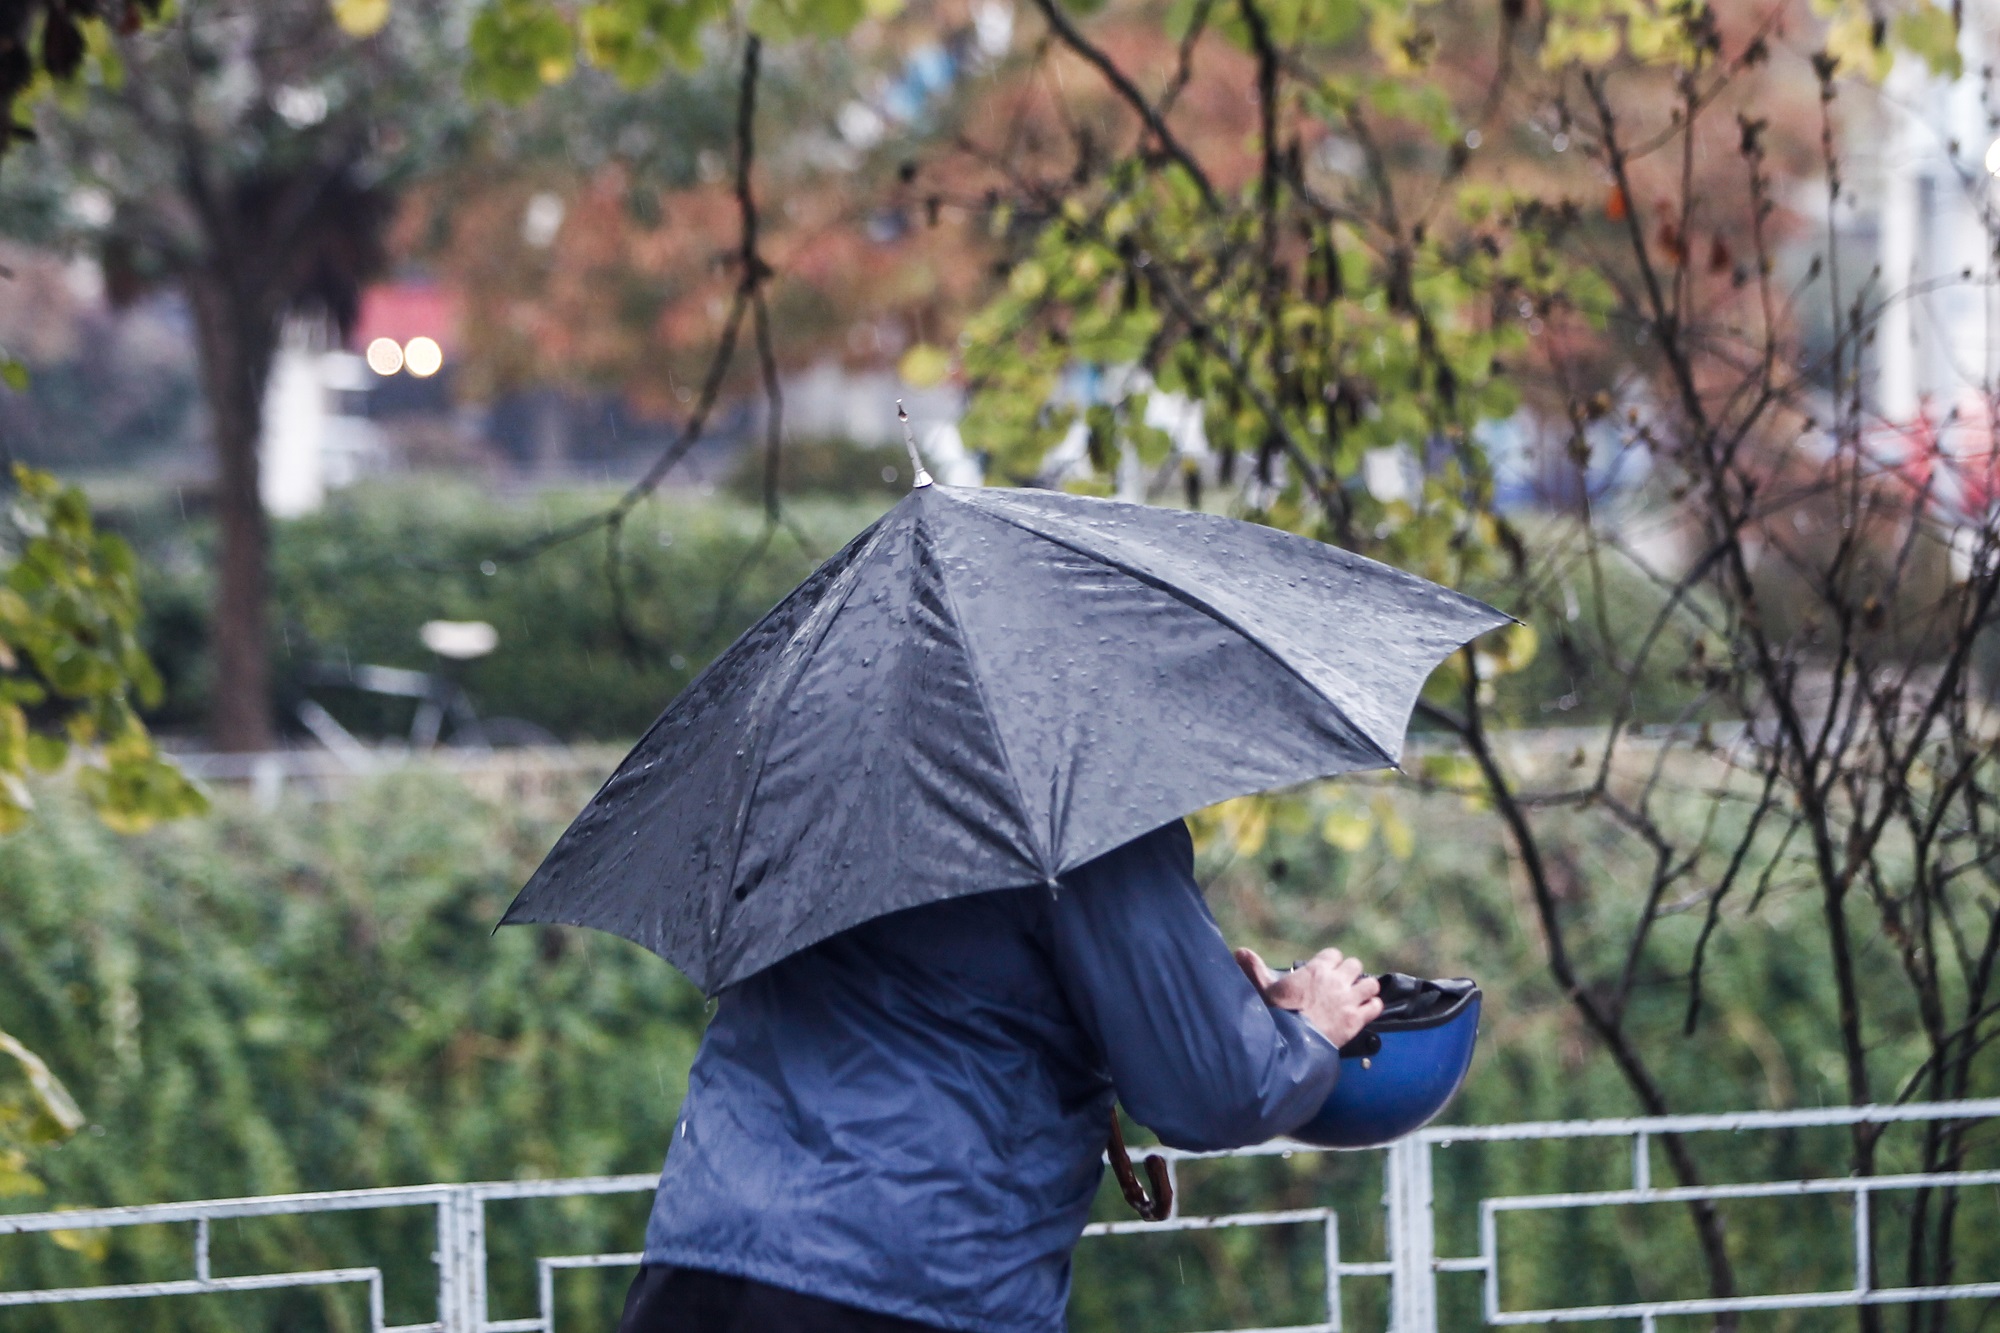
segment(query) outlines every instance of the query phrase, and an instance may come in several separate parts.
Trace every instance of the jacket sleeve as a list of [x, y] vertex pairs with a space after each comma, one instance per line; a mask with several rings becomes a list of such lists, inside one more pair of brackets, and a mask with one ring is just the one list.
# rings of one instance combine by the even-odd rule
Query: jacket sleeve
[[1339, 1055], [1330, 1042], [1294, 1013], [1268, 1007], [1237, 966], [1193, 876], [1192, 840], [1184, 824], [1177, 820], [1063, 876], [1052, 910], [1053, 946], [1058, 974], [1072, 1010], [1106, 1056], [1118, 1097], [1131, 1115], [1172, 1147], [1215, 1151], [1265, 1141], [1299, 1127], [1317, 1112], [1338, 1077]]

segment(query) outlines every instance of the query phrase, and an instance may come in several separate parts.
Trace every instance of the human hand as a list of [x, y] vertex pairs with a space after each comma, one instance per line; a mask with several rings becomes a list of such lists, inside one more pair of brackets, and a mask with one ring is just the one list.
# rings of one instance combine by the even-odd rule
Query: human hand
[[1286, 973], [1274, 973], [1255, 951], [1244, 947], [1234, 951], [1235, 960], [1269, 1006], [1296, 1011], [1336, 1047], [1345, 1045], [1382, 1012], [1378, 980], [1366, 974], [1359, 960], [1344, 956], [1338, 949], [1326, 948]]

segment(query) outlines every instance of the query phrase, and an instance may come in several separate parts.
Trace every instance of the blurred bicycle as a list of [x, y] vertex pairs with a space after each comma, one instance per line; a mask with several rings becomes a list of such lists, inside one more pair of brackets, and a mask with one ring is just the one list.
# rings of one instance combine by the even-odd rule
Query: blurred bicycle
[[[498, 631], [488, 622], [431, 620], [420, 627], [419, 640], [439, 661], [439, 669], [431, 671], [327, 660], [308, 666], [303, 674], [308, 688], [348, 690], [376, 696], [416, 701], [407, 741], [413, 751], [428, 751], [441, 746], [470, 749], [560, 745], [560, 740], [545, 728], [523, 719], [506, 717], [481, 718], [456, 676], [463, 664], [485, 656], [498, 647]], [[364, 759], [371, 754], [370, 747], [345, 727], [323, 704], [308, 696], [294, 710], [302, 725], [326, 748], [345, 758]]]

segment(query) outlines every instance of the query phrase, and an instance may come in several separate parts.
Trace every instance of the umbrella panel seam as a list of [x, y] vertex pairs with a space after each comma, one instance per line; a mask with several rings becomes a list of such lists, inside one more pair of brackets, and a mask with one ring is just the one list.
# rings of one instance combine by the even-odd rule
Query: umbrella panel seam
[[1379, 740], [1355, 722], [1339, 704], [1259, 635], [1219, 608], [1202, 599], [1190, 595], [1159, 577], [1112, 556], [1044, 532], [1006, 513], [967, 501], [981, 513], [1037, 538], [1118, 571], [1157, 590], [1221, 624], [1241, 636], [1326, 703], [1343, 725], [1373, 751], [1387, 767], [1400, 767], [1399, 760], [1384, 747]]
[[770, 748], [770, 724], [801, 680], [860, 583], [860, 568], [876, 554], [890, 526], [882, 523], [868, 542], [835, 577], [839, 599], [829, 608], [823, 603], [811, 609], [801, 630], [809, 629], [818, 612], [825, 608], [825, 616], [811, 644], [801, 650], [796, 666], [773, 696], [769, 709], [752, 709], [756, 718], [755, 749], [735, 822], [733, 846], [728, 872], [704, 948], [707, 964], [704, 970], [711, 978], [715, 970], [714, 946], [719, 939], [723, 916], [729, 912], [731, 900], [741, 902], [746, 895], [738, 896], [736, 883], [749, 822], [749, 812], [761, 783]]
[[[917, 526], [927, 547], [933, 554], [932, 565], [936, 569], [939, 590], [949, 609], [958, 642], [967, 659], [972, 686], [984, 720], [1000, 756], [1014, 799], [1014, 813], [1021, 827], [1031, 838], [1035, 836], [1034, 825], [1006, 739], [988, 695], [982, 669], [971, 636], [967, 633], [957, 598], [951, 587], [948, 562], [937, 555], [929, 524], [919, 517]], [[1034, 849], [1038, 868], [1046, 880], [1053, 880], [1051, 849], [1037, 845]]]

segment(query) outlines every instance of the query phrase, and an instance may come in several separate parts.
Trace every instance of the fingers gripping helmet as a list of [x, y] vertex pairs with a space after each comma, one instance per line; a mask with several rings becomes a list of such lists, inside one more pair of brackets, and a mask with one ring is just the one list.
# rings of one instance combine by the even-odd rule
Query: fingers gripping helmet
[[1400, 973], [1379, 976], [1384, 1012], [1343, 1048], [1338, 1082], [1316, 1116], [1288, 1136], [1297, 1141], [1332, 1148], [1363, 1148], [1383, 1145], [1426, 1125], [1446, 1107], [1464, 1080], [1474, 1051], [1482, 997], [1479, 987], [1469, 979], [1420, 980]]

